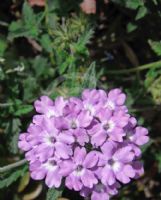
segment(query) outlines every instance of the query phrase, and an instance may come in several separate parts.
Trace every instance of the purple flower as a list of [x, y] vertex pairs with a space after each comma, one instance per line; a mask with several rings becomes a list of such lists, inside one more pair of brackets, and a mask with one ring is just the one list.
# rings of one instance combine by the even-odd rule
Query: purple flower
[[149, 141], [149, 137], [147, 136], [148, 134], [148, 130], [146, 128], [139, 126], [137, 128], [137, 122], [135, 118], [131, 117], [129, 120], [129, 122], [125, 128], [124, 127], [125, 134], [126, 132], [126, 137], [124, 141], [125, 144], [126, 142], [126, 145], [130, 145], [133, 149], [133, 152], [134, 150], [136, 156], [139, 157], [141, 155], [141, 151], [140, 146], [144, 145], [145, 144]]
[[27, 138], [27, 133], [21, 133], [19, 137], [18, 147], [22, 150], [25, 151], [29, 151], [31, 148], [31, 146], [27, 140], [26, 136]]
[[91, 196], [91, 200], [101, 200], [99, 199], [104, 200], [109, 200], [111, 196], [116, 195], [118, 192], [116, 186], [116, 184], [115, 184], [111, 186], [101, 184], [103, 183], [98, 183], [98, 184], [94, 186]]
[[67, 102], [67, 101], [62, 98], [64, 97], [60, 97], [56, 98], [55, 102], [53, 102], [50, 98], [46, 96], [42, 96], [40, 99], [40, 100], [35, 101], [35, 104], [34, 105], [37, 112], [43, 114], [48, 117], [51, 118], [49, 117], [57, 116], [61, 116], [63, 114], [63, 110]]
[[42, 132], [41, 132], [37, 135], [37, 139], [39, 144], [37, 148], [36, 149], [36, 155], [39, 157], [40, 161], [44, 161], [50, 157], [55, 153], [56, 156], [62, 158], [66, 159], [69, 158], [70, 155], [72, 155], [72, 150], [70, 144], [74, 143], [75, 140], [73, 136], [69, 134], [64, 131], [60, 132], [56, 128], [54, 124], [55, 122], [55, 118], [44, 118], [42, 125]]
[[45, 178], [45, 182], [46, 184], [49, 188], [54, 187], [58, 188], [61, 184], [62, 176], [59, 169], [60, 169], [59, 164], [60, 161], [55, 157], [47, 160], [47, 162], [43, 163], [37, 160], [37, 161], [31, 163], [30, 165], [30, 169], [31, 177], [35, 180], [41, 180]]
[[71, 97], [71, 99], [70, 97], [64, 108], [64, 114], [65, 116], [70, 115], [72, 114], [70, 113], [79, 114], [82, 110], [83, 104], [81, 100], [81, 99], [75, 97]]
[[101, 107], [103, 107], [103, 102], [107, 99], [107, 95], [105, 91], [101, 90], [91, 89], [91, 90], [89, 89], [85, 89], [82, 94], [82, 97], [84, 109], [89, 111], [92, 116], [95, 116]]
[[123, 93], [122, 92], [120, 89], [112, 89], [114, 90], [110, 90], [108, 94], [108, 97], [104, 104], [104, 108], [108, 108], [108, 109], [113, 111], [116, 110], [121, 110], [119, 109], [126, 111], [127, 111], [126, 105], [125, 107], [124, 104], [126, 99], [126, 95]]
[[76, 147], [73, 158], [71, 160], [63, 161], [61, 165], [61, 174], [66, 177], [65, 181], [65, 185], [70, 189], [74, 189], [75, 191], [79, 191], [81, 190], [83, 186], [90, 188], [92, 188], [94, 184], [96, 184], [98, 181], [94, 173], [94, 167], [96, 167], [98, 161], [98, 157], [96, 153], [96, 152], [91, 151], [88, 155], [85, 149], [86, 148], [82, 148]]
[[117, 183], [110, 186], [106, 185], [105, 185], [100, 182], [95, 185], [94, 185], [92, 189], [84, 187], [80, 192], [80, 195], [84, 197], [89, 197], [91, 196], [90, 200], [106, 200], [110, 199], [110, 197], [117, 194], [118, 192], [118, 190], [117, 189], [121, 186]]
[[126, 95], [119, 89], [113, 89], [107, 93], [103, 90], [87, 89], [82, 92], [81, 98], [75, 97], [71, 97], [65, 100], [63, 97], [57, 97], [54, 102], [48, 96], [43, 96], [35, 102], [35, 108], [38, 113], [33, 118], [32, 122], [29, 126], [26, 133], [20, 133], [18, 145], [21, 150], [25, 151], [25, 157], [29, 162], [31, 177], [36, 180], [40, 180], [45, 179], [45, 182], [48, 187], [60, 187], [63, 179], [67, 188], [79, 191], [82, 196], [91, 198], [91, 200], [108, 200], [112, 196], [117, 194], [120, 182], [124, 184], [130, 182], [131, 178], [137, 179], [144, 173], [143, 164], [138, 160], [141, 156], [141, 146], [149, 141], [148, 132], [146, 128], [137, 125], [136, 119], [129, 115], [125, 103]]
[[55, 118], [55, 125], [57, 128], [58, 129], [62, 131], [63, 130], [68, 130], [67, 132], [74, 136], [75, 137], [77, 142], [81, 145], [84, 145], [86, 141], [87, 143], [89, 140], [89, 138], [87, 134], [85, 129], [89, 126], [93, 118], [92, 117], [88, 111], [83, 111], [78, 114], [73, 113], [69, 115], [64, 118], [65, 117], [59, 117]]
[[131, 150], [132, 150], [132, 148], [128, 146], [120, 148], [119, 149], [118, 144], [109, 142], [106, 142], [101, 148], [101, 149], [103, 153], [101, 157], [100, 162], [102, 166], [102, 168], [100, 172], [100, 177], [103, 184], [107, 185], [112, 185], [118, 180], [123, 183], [127, 183], [130, 182], [130, 178], [133, 178], [135, 175], [135, 171], [131, 164], [131, 163], [133, 160], [135, 155], [134, 154]]
[[89, 134], [92, 135], [91, 143], [95, 146], [97, 147], [102, 145], [107, 139], [109, 140], [121, 142], [123, 141], [123, 136], [125, 136], [125, 133], [123, 129], [127, 124], [128, 123], [129, 115], [125, 114], [124, 112], [120, 111], [116, 113], [112, 114], [112, 112], [108, 110], [103, 110], [102, 108], [98, 114], [98, 117], [99, 121], [90, 131], [89, 129]]

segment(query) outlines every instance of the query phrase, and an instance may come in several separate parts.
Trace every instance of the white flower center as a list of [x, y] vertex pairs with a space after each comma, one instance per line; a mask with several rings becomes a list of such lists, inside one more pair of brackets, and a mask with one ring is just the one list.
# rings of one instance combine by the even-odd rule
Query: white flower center
[[50, 118], [53, 116], [56, 116], [55, 112], [52, 110], [48, 109], [48, 113], [47, 111], [46, 115], [49, 119]]
[[49, 146], [53, 146], [53, 145], [56, 141], [55, 137], [50, 135], [48, 135], [43, 139], [45, 139], [45, 143]]
[[115, 172], [121, 171], [120, 170], [121, 166], [119, 162], [117, 162], [117, 161], [113, 163], [112, 167]]
[[50, 160], [44, 164], [45, 168], [50, 171], [52, 171], [56, 170], [58, 166], [57, 165], [56, 161], [52, 160]]
[[85, 109], [89, 111], [91, 115], [94, 115], [95, 114], [95, 110], [93, 106], [90, 104], [86, 104], [84, 105]]
[[132, 141], [133, 141], [134, 137], [134, 136], [131, 132], [127, 132], [126, 135], [126, 139]]
[[121, 166], [120, 162], [116, 161], [112, 159], [108, 161], [108, 163], [111, 167], [113, 170], [113, 171], [117, 172], [120, 171]]
[[115, 105], [112, 101], [108, 100], [107, 101], [105, 105], [105, 108], [108, 108], [110, 110], [114, 110], [115, 109]]
[[115, 123], [111, 120], [108, 121], [108, 122], [103, 125], [103, 127], [107, 132], [111, 132], [114, 128], [115, 127]]
[[84, 169], [82, 165], [78, 165], [73, 173], [75, 176], [82, 176], [84, 172]]

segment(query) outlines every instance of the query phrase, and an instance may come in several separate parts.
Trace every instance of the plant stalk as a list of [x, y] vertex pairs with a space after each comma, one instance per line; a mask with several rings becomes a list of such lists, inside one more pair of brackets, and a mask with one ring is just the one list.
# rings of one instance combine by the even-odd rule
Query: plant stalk
[[0, 173], [3, 173], [18, 167], [23, 165], [28, 161], [25, 159], [18, 161], [14, 163], [7, 165], [3, 167], [0, 167]]
[[161, 67], [161, 60], [147, 64], [142, 65], [131, 69], [127, 69], [117, 70], [111, 70], [107, 71], [107, 73], [112, 74], [126, 74], [139, 71], [142, 71], [146, 69], [152, 68], [156, 68]]

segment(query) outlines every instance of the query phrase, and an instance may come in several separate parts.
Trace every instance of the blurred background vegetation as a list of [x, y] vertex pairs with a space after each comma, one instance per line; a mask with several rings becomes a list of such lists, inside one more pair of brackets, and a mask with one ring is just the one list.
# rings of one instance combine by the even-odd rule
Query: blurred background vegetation
[[[146, 199], [155, 200], [161, 200], [161, 103], [161, 0], [84, 0], [83, 2], [80, 0], [31, 0], [27, 1], [19, 0], [6, 0], [1, 2], [0, 9], [0, 127], [0, 167], [13, 163], [23, 159], [23, 154], [18, 150], [17, 143], [19, 133], [26, 130], [28, 124], [31, 120], [34, 113], [33, 103], [40, 95], [48, 95], [52, 98], [62, 95], [62, 96], [79, 95], [82, 89], [87, 87], [92, 88], [96, 87], [105, 89], [119, 87], [127, 94], [127, 105], [132, 115], [136, 116], [139, 120], [139, 124], [148, 127], [150, 134], [151, 140], [143, 149], [143, 159], [145, 167], [145, 175], [141, 178], [124, 187], [114, 199], [127, 200], [142, 200]], [[32, 181], [29, 176], [27, 163], [20, 166], [14, 167], [9, 170], [5, 168], [0, 168], [0, 200], [26, 200], [38, 199], [56, 200], [60, 195], [71, 200], [81, 199], [77, 194], [67, 190], [59, 191], [52, 189], [48, 191], [43, 183]]]

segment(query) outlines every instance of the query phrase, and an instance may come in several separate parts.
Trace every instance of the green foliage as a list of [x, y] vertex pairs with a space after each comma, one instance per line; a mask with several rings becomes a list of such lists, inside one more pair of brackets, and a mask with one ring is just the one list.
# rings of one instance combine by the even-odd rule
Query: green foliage
[[134, 24], [130, 22], [127, 24], [127, 32], [129, 33], [137, 29], [137, 25]]
[[161, 152], [160, 152], [156, 154], [156, 159], [158, 162], [159, 171], [161, 174]]
[[133, 9], [137, 9], [139, 7], [144, 5], [143, 0], [134, 0], [130, 1], [132, 0], [129, 0], [125, 1], [125, 6], [128, 8]]
[[97, 83], [96, 74], [95, 68], [96, 66], [95, 62], [91, 63], [91, 64], [86, 72], [85, 74], [84, 72], [84, 75], [82, 83], [82, 89], [89, 88], [96, 88]]
[[1, 174], [0, 177], [0, 189], [5, 188], [3, 187], [7, 187], [9, 186], [16, 181], [25, 174], [28, 169], [28, 167], [26, 166], [24, 166], [20, 168], [15, 171], [8, 173], [7, 174], [2, 176]]
[[[0, 118], [0, 166], [7, 165], [9, 160], [14, 160], [21, 159], [22, 155], [17, 146], [19, 133], [26, 131], [34, 113], [33, 102], [42, 95], [47, 95], [54, 99], [60, 95], [65, 97], [74, 96], [79, 96], [81, 92], [84, 88], [109, 88], [120, 87], [127, 93], [127, 106], [131, 113], [139, 119], [139, 125], [145, 124], [149, 127], [152, 140], [143, 148], [145, 167], [150, 163], [154, 176], [160, 178], [160, 152], [157, 151], [160, 147], [160, 137], [159, 133], [160, 123], [158, 119], [160, 114], [161, 96], [161, 77], [160, 66], [155, 67], [155, 60], [161, 56], [161, 47], [160, 38], [161, 34], [160, 25], [161, 13], [159, 7], [159, 1], [154, 0], [150, 1], [138, 0], [111, 0], [109, 4], [105, 4], [104, 1], [97, 1], [97, 14], [92, 16], [83, 14], [79, 4], [82, 1], [68, 0], [47, 0], [45, 7], [30, 6], [28, 1], [11, 1], [7, 0], [1, 2], [0, 11], [0, 108], [1, 113]], [[0, 186], [3, 190], [0, 194], [0, 199], [8, 199], [8, 190], [12, 199], [16, 199], [23, 198], [23, 193], [17, 194], [17, 184], [11, 185], [26, 173], [28, 170], [25, 166], [16, 168], [12, 171], [0, 174]], [[134, 181], [130, 186], [126, 186], [125, 191], [119, 194], [119, 199], [146, 199], [146, 190], [150, 191], [155, 199], [159, 199], [158, 195], [145, 183], [151, 181], [152, 177], [146, 172], [144, 177], [138, 182]], [[56, 199], [64, 194], [63, 189], [58, 190], [53, 188], [48, 190], [46, 198], [50, 200]], [[34, 182], [30, 183], [28, 178], [27, 182], [29, 189], [36, 183]], [[44, 189], [39, 199], [44, 198]], [[153, 165], [158, 167], [159, 171], [153, 169]], [[144, 69], [140, 69], [139, 65], [143, 65]], [[146, 184], [141, 185], [142, 191], [139, 189], [142, 182]], [[157, 182], [154, 177], [152, 182]], [[109, 72], [114, 70], [115, 74]], [[134, 70], [131, 72], [125, 73], [130, 70]], [[13, 186], [14, 190], [10, 190]]]
[[113, 0], [113, 2], [114, 2], [121, 5], [122, 6], [123, 6], [130, 9], [135, 9], [139, 8], [139, 7], [144, 5], [144, 4], [143, 0]]
[[6, 135], [5, 135], [7, 139], [7, 143], [8, 149], [10, 152], [10, 153], [15, 154], [18, 152], [18, 145], [17, 147], [18, 142], [18, 138], [20, 130], [20, 127], [21, 123], [19, 118], [13, 118], [13, 119], [9, 121], [6, 125], [6, 127], [5, 131]]
[[135, 18], [135, 20], [138, 20], [144, 17], [148, 12], [147, 8], [144, 6], [140, 6], [142, 7], [139, 7], [137, 14]]
[[2, 37], [0, 35], [0, 57], [2, 57], [4, 53], [7, 48], [7, 44], [6, 40]]
[[[39, 27], [40, 19], [44, 16], [35, 15], [32, 9], [26, 1], [23, 5], [22, 14], [22, 19], [12, 22], [9, 27], [9, 34], [8, 38], [11, 40], [18, 37], [25, 37], [36, 38], [38, 35], [39, 31]], [[40, 18], [37, 20], [38, 16]]]
[[62, 193], [62, 192], [61, 188], [60, 190], [54, 188], [50, 188], [52, 189], [49, 189], [47, 193], [46, 200], [57, 200], [59, 196], [60, 197]]
[[161, 41], [154, 41], [150, 40], [148, 41], [151, 48], [154, 52], [156, 55], [161, 56]]

